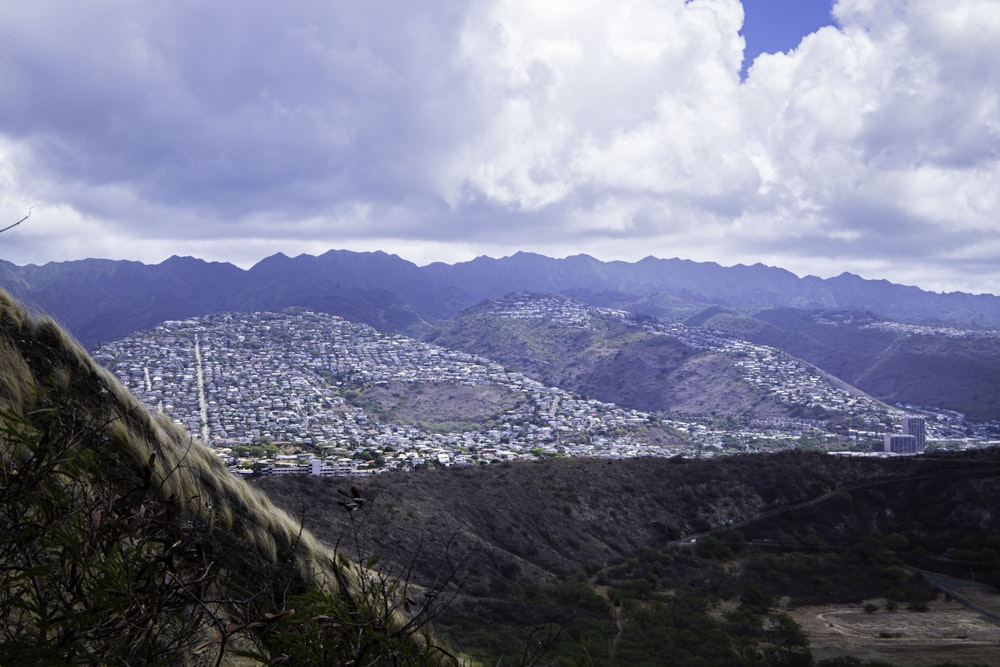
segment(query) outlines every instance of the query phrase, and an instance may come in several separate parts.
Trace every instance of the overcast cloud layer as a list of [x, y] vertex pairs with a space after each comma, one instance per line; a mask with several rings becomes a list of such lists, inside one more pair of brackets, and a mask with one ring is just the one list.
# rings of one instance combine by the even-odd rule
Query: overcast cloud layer
[[583, 252], [608, 260], [674, 256], [729, 264], [761, 262], [826, 277], [847, 271], [938, 290], [1000, 291], [1000, 0], [838, 0], [832, 25], [805, 37], [793, 52], [759, 56], [741, 82], [743, 8], [738, 0], [504, 0], [251, 3], [235, 0], [161, 2], [36, 0], [0, 6], [0, 223], [14, 222], [33, 207], [30, 221], [0, 236], [0, 258], [20, 264], [94, 256], [158, 262], [175, 253], [248, 265], [275, 252], [316, 254], [332, 248], [385, 250], [422, 264], [530, 250], [558, 257]]

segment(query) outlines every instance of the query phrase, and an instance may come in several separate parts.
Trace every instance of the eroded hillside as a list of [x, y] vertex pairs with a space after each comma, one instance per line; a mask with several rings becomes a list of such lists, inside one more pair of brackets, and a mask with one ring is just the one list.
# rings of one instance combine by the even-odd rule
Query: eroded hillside
[[940, 408], [961, 412], [974, 422], [1000, 421], [1000, 395], [994, 390], [1000, 381], [1000, 339], [995, 330], [965, 329], [940, 325], [909, 325], [886, 321], [869, 313], [857, 313], [784, 309], [761, 311], [750, 317], [715, 308], [698, 320], [701, 325], [735, 333], [757, 343], [778, 347], [815, 365], [888, 403], [901, 403]]

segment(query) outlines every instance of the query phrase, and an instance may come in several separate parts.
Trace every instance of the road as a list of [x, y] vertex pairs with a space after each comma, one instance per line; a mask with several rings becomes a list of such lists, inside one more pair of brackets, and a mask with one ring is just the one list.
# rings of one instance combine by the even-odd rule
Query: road
[[962, 579], [918, 568], [908, 567], [909, 571], [918, 572], [928, 581], [950, 596], [970, 609], [975, 611], [996, 621], [1000, 621], [1000, 610], [995, 606], [988, 608], [971, 598], [967, 593], [968, 589], [979, 589], [995, 596], [996, 590], [989, 586], [972, 580]]
[[205, 394], [203, 365], [200, 347], [200, 340], [196, 334], [194, 345], [195, 366], [197, 393], [199, 406], [200, 438], [205, 444], [209, 444], [210, 440], [210, 433], [208, 423], [208, 412]]

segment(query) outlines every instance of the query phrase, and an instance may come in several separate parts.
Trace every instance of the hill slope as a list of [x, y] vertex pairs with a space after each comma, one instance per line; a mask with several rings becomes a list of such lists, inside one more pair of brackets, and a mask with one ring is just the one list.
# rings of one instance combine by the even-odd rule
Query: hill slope
[[[903, 532], [915, 546], [923, 544], [931, 557], [987, 546], [988, 537], [1000, 531], [1000, 517], [985, 509], [1000, 504], [1000, 449], [978, 453], [887, 459], [842, 457], [796, 451], [689, 461], [649, 458], [608, 461], [573, 458], [395, 474], [349, 481], [374, 503], [370, 520], [379, 527], [371, 535], [376, 551], [392, 557], [421, 551], [421, 559], [413, 565], [423, 577], [433, 577], [444, 568], [446, 547], [476, 549], [486, 558], [475, 578], [501, 577], [504, 561], [514, 561], [525, 578], [542, 580], [574, 572], [591, 560], [612, 563], [646, 547], [666, 548], [670, 543], [739, 523], [744, 534], [763, 536], [778, 529], [786, 531], [785, 539], [795, 541], [817, 534], [825, 540], [850, 542], [878, 532]], [[347, 480], [304, 476], [274, 476], [254, 480], [278, 504], [289, 509], [306, 506], [306, 523], [318, 534], [336, 540], [351, 522], [322, 500], [334, 497]], [[850, 508], [842, 504], [846, 493], [854, 499]]]
[[[464, 593], [439, 620], [462, 645], [490, 665], [519, 648], [524, 628], [561, 627], [564, 639], [551, 645], [547, 661], [580, 659], [580, 650], [605, 665], [653, 664], [672, 654], [677, 664], [734, 664], [725, 647], [740, 645], [737, 616], [719, 624], [719, 617], [751, 601], [766, 607], [785, 597], [788, 612], [802, 605], [835, 604], [857, 607], [874, 598], [922, 609], [936, 594], [903, 567], [908, 564], [961, 576], [974, 567], [978, 578], [1000, 582], [1000, 560], [996, 559], [998, 517], [988, 509], [1000, 503], [1000, 456], [997, 449], [951, 456], [889, 459], [845, 458], [798, 452], [682, 462], [652, 459], [605, 461], [574, 459], [421, 472], [350, 481], [371, 504], [364, 544], [369, 551], [409, 564], [418, 580], [430, 581], [456, 568], [463, 569]], [[354, 532], [349, 518], [323, 508], [347, 482], [333, 478], [271, 477], [256, 482], [282, 507], [302, 507], [309, 527], [332, 540]], [[999, 657], [994, 642], [941, 640], [922, 647], [939, 662], [990, 662]], [[860, 643], [845, 639], [828, 657], [848, 655]], [[914, 664], [904, 645], [897, 645], [899, 664]], [[738, 664], [807, 664], [773, 659]], [[895, 650], [876, 636], [870, 643], [882, 642], [882, 656]], [[720, 611], [706, 614], [707, 599]], [[691, 644], [679, 646], [689, 632]]]
[[891, 404], [901, 403], [955, 410], [978, 422], [1000, 420], [1000, 396], [995, 389], [1000, 383], [1000, 337], [993, 333], [944, 327], [912, 326], [887, 322], [869, 313], [848, 313], [840, 311], [809, 311], [793, 309], [764, 310], [751, 315], [715, 308], [697, 316], [698, 325], [733, 333], [756, 343], [777, 347], [805, 360], [876, 397]]
[[[563, 296], [512, 294], [502, 299], [488, 301], [432, 326], [423, 338], [441, 345], [492, 358], [550, 384], [633, 408], [703, 415], [746, 415], [756, 418], [787, 416], [792, 408], [751, 387], [732, 356], [725, 355], [717, 345], [686, 342], [677, 332], [682, 330], [770, 347], [807, 362], [847, 385], [887, 403], [961, 412], [973, 422], [1000, 420], [1000, 395], [994, 389], [1000, 381], [1000, 336], [992, 331], [890, 322], [868, 313], [781, 308], [751, 312], [711, 306], [686, 315], [682, 324], [657, 324], [645, 316], [627, 317], [619, 311], [592, 308]], [[564, 313], [572, 311], [584, 318], [577, 321]]]
[[[594, 308], [566, 297], [514, 293], [502, 299], [487, 301], [433, 327], [423, 338], [438, 345], [488, 357], [548, 384], [631, 408], [702, 418], [738, 416], [748, 421], [811, 415], [843, 425], [846, 421], [870, 417], [875, 419], [880, 406], [857, 390], [815, 373], [813, 369], [773, 348], [768, 349], [712, 330], [678, 325], [664, 325], [615, 310]], [[851, 410], [841, 409], [854, 399]], [[801, 396], [792, 396], [797, 387]]]
[[675, 412], [688, 415], [743, 414], [763, 417], [787, 414], [788, 409], [753, 391], [743, 380], [736, 368], [717, 351], [695, 348], [676, 338], [650, 335], [632, 323], [564, 298], [539, 295], [512, 295], [502, 300], [487, 302], [434, 326], [423, 338], [431, 343], [487, 357], [534, 378], [547, 385], [556, 386], [594, 398], [641, 410]]
[[[348, 661], [364, 654], [378, 665], [380, 649], [423, 654], [422, 645], [410, 641], [392, 600], [367, 583], [374, 575], [358, 567], [335, 565], [335, 554], [261, 494], [233, 476], [210, 450], [167, 419], [150, 413], [51, 320], [29, 316], [21, 306], [0, 292], [0, 563], [0, 661], [4, 664], [108, 663], [143, 664], [219, 664], [233, 657], [232, 649], [248, 651], [266, 662], [292, 646]], [[335, 627], [311, 627], [309, 619], [296, 619], [288, 606], [304, 594], [329, 615], [341, 610], [354, 626], [346, 632]]]

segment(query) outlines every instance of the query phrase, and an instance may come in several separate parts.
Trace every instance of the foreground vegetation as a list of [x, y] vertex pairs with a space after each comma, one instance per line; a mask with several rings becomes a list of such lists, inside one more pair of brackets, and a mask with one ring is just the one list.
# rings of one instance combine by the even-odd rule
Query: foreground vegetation
[[[488, 664], [503, 656], [516, 656], [519, 648], [533, 638], [540, 647], [548, 641], [546, 662], [553, 664], [679, 665], [813, 665], [807, 636], [787, 611], [809, 601], [836, 599], [861, 606], [861, 600], [884, 598], [891, 609], [923, 609], [938, 593], [920, 577], [909, 574], [891, 550], [872, 544], [850, 549], [829, 559], [793, 550], [777, 555], [744, 545], [739, 534], [730, 534], [723, 540], [708, 537], [695, 548], [669, 551], [647, 548], [610, 567], [588, 573], [586, 569], [552, 583], [508, 586], [502, 601], [489, 595], [484, 599], [466, 600], [460, 614], [445, 614], [443, 630], [461, 646]], [[468, 618], [476, 606], [481, 610], [475, 620]]]
[[[165, 418], [153, 417], [50, 320], [35, 318], [0, 293], [0, 665], [99, 664], [267, 664], [438, 665], [458, 662], [426, 629], [436, 607], [435, 596], [416, 592], [405, 575], [322, 545], [294, 519], [228, 471], [215, 455]], [[349, 515], [363, 505], [363, 498], [352, 496], [339, 507]]]

